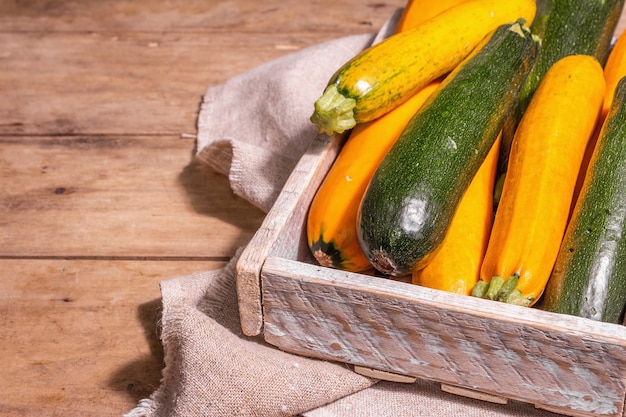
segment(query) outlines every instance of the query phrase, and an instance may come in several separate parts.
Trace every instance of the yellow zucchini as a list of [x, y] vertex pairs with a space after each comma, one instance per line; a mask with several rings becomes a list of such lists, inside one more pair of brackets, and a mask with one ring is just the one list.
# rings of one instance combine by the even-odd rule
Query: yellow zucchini
[[[576, 187], [574, 200], [577, 199], [585, 179], [586, 173], [604, 122], [607, 116], [612, 104], [618, 82], [626, 75], [626, 34], [622, 33], [611, 50], [604, 67], [604, 73], [606, 84], [606, 91], [600, 116], [597, 122], [595, 131], [587, 147], [586, 151], [580, 171]], [[572, 210], [575, 207], [573, 203]]]
[[508, 156], [513, 138], [519, 122], [534, 92], [543, 76], [556, 61], [569, 55], [584, 54], [596, 57], [600, 63], [604, 65], [610, 46], [610, 42], [624, 5], [624, 0], [595, 0], [591, 1], [571, 0], [539, 0], [535, 18], [530, 28], [533, 35], [541, 39], [541, 47], [538, 58], [521, 91], [518, 102], [504, 125], [499, 162], [500, 174], [505, 175]]
[[466, 1], [468, 0], [409, 0], [404, 10], [396, 28], [396, 32], [403, 32], [435, 16], [443, 11]]
[[315, 109], [311, 119], [320, 131], [328, 134], [339, 133], [352, 128], [355, 124], [372, 120], [384, 114], [403, 102], [433, 80], [451, 71], [491, 32], [500, 25], [514, 22], [521, 18], [528, 24], [533, 20], [536, 8], [535, 0], [469, 0], [446, 10], [432, 18], [402, 33], [398, 33], [367, 49], [343, 65], [331, 78], [323, 94], [314, 104]]
[[370, 122], [357, 125], [352, 131], [348, 139], [316, 194], [311, 204], [307, 219], [307, 234], [308, 244], [316, 260], [323, 266], [355, 272], [364, 271], [372, 267], [362, 251], [358, 240], [356, 226], [359, 204], [373, 174], [381, 161], [393, 145], [405, 126], [413, 115], [440, 84], [438, 79], [427, 86], [397, 108], [381, 117]]
[[603, 123], [611, 108], [617, 86], [619, 82], [626, 74], [626, 34], [622, 33], [616, 41], [610, 52], [604, 67], [604, 74], [606, 82], [606, 91], [601, 114], [600, 126]]
[[624, 190], [626, 186], [626, 78], [622, 78], [612, 92], [611, 107], [604, 121], [579, 198], [575, 206], [550, 278], [546, 287], [542, 308], [547, 311], [577, 316], [610, 323], [623, 323], [626, 304], [626, 236], [624, 232], [626, 224], [626, 205], [624, 201]]
[[[587, 55], [571, 55], [556, 62], [546, 74], [539, 85], [521, 121], [513, 141], [507, 172], [489, 243], [481, 269], [481, 281], [475, 295], [481, 296], [483, 288], [496, 277], [495, 283], [499, 286], [503, 280], [512, 280], [504, 286], [508, 289], [497, 296], [500, 300], [522, 305], [533, 305], [542, 293], [549, 278], [565, 231], [577, 177], [586, 146], [593, 132], [605, 92], [605, 83], [601, 65], [594, 57]], [[497, 293], [492, 289], [487, 294]]]

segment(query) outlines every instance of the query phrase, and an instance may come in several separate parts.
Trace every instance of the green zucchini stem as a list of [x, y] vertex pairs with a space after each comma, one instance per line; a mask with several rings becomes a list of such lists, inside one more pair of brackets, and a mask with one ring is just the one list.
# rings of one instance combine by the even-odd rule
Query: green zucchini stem
[[521, 292], [517, 289], [515, 289], [503, 300], [505, 303], [517, 305], [526, 307], [530, 305], [530, 303], [534, 300], [531, 298], [523, 297]]
[[489, 286], [485, 295], [485, 298], [492, 300], [497, 300], [501, 289], [504, 284], [504, 281], [502, 277], [498, 276], [493, 276], [489, 284]]
[[356, 100], [352, 98], [346, 97], [339, 92], [335, 84], [330, 84], [319, 98], [314, 103], [315, 110], [310, 119], [317, 127], [318, 131], [330, 135], [337, 133], [341, 133], [354, 127], [356, 123], [353, 110], [356, 104]]
[[499, 276], [494, 276], [489, 283], [481, 279], [474, 286], [472, 290], [472, 296], [521, 306], [529, 306], [533, 300], [532, 298], [524, 297], [521, 292], [517, 287], [519, 276], [518, 274], [513, 274], [505, 280]]
[[519, 275], [513, 274], [506, 279], [501, 287], [499, 291], [496, 299], [499, 301], [505, 301], [512, 292], [516, 290], [519, 279]]
[[474, 297], [481, 298], [485, 298], [486, 293], [488, 289], [489, 285], [486, 281], [482, 280], [478, 280], [474, 285], [472, 289], [471, 295]]

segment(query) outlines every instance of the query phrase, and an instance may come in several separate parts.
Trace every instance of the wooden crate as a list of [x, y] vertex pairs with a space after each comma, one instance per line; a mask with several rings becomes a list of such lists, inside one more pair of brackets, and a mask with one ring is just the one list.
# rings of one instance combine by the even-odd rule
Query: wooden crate
[[267, 342], [283, 350], [306, 356], [351, 364], [357, 372], [399, 382], [412, 382], [417, 378], [440, 382], [444, 390], [489, 401], [506, 403], [508, 399], [531, 403], [557, 413], [574, 416], [623, 416], [626, 393], [626, 327], [558, 314], [424, 288], [409, 283], [370, 275], [345, 272], [319, 266], [312, 258], [306, 242], [305, 220], [310, 202], [341, 147], [342, 138], [319, 135], [300, 161], [263, 224], [243, 253], [237, 265], [237, 283], [242, 329], [247, 336], [262, 334]]

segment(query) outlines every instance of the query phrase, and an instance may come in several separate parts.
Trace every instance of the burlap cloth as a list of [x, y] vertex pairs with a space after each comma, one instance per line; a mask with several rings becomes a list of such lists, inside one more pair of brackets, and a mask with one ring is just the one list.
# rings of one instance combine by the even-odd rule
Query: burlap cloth
[[[349, 366], [301, 357], [283, 352], [265, 343], [261, 337], [245, 337], [240, 330], [234, 275], [238, 253], [224, 269], [198, 273], [161, 282], [163, 309], [161, 322], [165, 361], [161, 385], [151, 397], [141, 401], [126, 417], [200, 417], [257, 416], [264, 417], [301, 415], [306, 417], [411, 416], [555, 416], [527, 404], [511, 403], [505, 406], [465, 398], [442, 392], [436, 383], [424, 381], [408, 384], [377, 381], [354, 373]], [[228, 177], [234, 193], [265, 211], [269, 210], [294, 166], [315, 135], [315, 128], [309, 121], [313, 103], [336, 68], [358, 52], [389, 33], [395, 25], [397, 12], [377, 34], [349, 36], [308, 48], [264, 64], [207, 91], [198, 120], [197, 157]]]

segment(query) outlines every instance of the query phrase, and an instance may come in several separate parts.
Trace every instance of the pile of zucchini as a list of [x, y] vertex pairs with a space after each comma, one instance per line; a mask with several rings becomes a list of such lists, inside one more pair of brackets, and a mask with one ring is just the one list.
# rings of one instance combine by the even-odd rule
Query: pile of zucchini
[[395, 35], [359, 54], [336, 71], [316, 103], [311, 120], [325, 134], [348, 132], [346, 143], [311, 203], [307, 220], [307, 237], [312, 253], [321, 265], [356, 272], [372, 269], [385, 276], [410, 276], [417, 285], [525, 306], [539, 305], [545, 310], [614, 323], [622, 322], [626, 301], [626, 207], [626, 81], [626, 34], [610, 47], [625, 0], [589, 1], [584, 9], [574, 0], [448, 0], [434, 3], [427, 0], [409, 0]]

